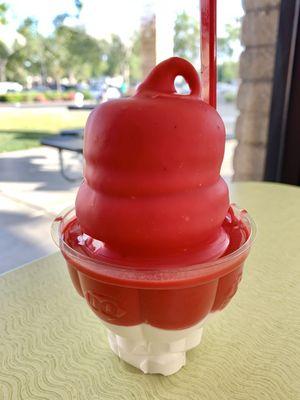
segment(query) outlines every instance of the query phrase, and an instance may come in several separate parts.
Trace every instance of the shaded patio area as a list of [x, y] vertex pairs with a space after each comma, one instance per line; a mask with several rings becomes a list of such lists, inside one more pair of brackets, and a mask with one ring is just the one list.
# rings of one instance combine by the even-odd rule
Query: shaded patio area
[[[0, 229], [0, 250], [1, 256], [0, 273], [48, 254], [56, 250], [50, 235], [50, 224], [55, 215], [64, 208], [73, 203], [78, 184], [65, 181], [59, 171], [57, 150], [47, 148], [35, 148], [32, 149], [2, 154], [0, 160], [0, 217], [2, 223]], [[72, 173], [79, 175], [81, 164], [76, 156], [69, 153], [66, 157]]]

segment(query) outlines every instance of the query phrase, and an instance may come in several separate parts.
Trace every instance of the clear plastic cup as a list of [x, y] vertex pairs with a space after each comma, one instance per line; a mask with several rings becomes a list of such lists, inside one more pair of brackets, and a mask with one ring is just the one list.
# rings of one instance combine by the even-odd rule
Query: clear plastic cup
[[229, 302], [235, 294], [242, 276], [244, 262], [248, 255], [255, 236], [256, 229], [253, 220], [246, 211], [232, 205], [234, 214], [246, 228], [249, 235], [247, 239], [237, 250], [214, 261], [199, 264], [176, 267], [171, 265], [160, 268], [151, 266], [143, 267], [115, 264], [109, 258], [95, 259], [70, 247], [64, 239], [64, 230], [76, 217], [74, 208], [65, 209], [52, 223], [52, 237], [60, 249], [66, 261], [72, 282], [78, 293], [85, 298], [89, 306], [107, 327], [110, 347], [120, 358], [147, 373], [161, 373], [165, 375], [173, 374], [185, 364], [185, 352], [200, 343], [204, 323], [210, 313], [222, 310]]

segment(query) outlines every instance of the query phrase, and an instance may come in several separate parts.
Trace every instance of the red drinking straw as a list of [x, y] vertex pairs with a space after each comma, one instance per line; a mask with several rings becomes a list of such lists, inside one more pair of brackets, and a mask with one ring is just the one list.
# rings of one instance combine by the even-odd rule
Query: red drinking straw
[[216, 108], [216, 33], [216, 0], [200, 0], [201, 16], [201, 72], [202, 94], [203, 100], [215, 108]]

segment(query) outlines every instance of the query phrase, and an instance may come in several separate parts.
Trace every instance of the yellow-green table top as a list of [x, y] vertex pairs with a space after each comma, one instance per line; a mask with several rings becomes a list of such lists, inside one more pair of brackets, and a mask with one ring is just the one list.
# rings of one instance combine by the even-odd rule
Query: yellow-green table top
[[300, 399], [300, 189], [292, 186], [260, 183], [240, 183], [231, 186], [231, 199], [247, 209], [256, 221], [258, 228], [257, 239], [247, 262], [240, 288], [230, 305], [222, 312], [214, 316], [205, 326], [203, 340], [199, 347], [188, 353], [186, 366], [174, 376], [146, 375], [117, 358], [109, 349], [104, 328], [73, 288], [61, 256], [57, 254], [36, 261], [0, 277], [0, 400], [37, 399], [78, 399], [82, 400], [123, 399], [154, 399], [225, 400], [242, 399], [249, 400], [280, 399], [287, 400]]

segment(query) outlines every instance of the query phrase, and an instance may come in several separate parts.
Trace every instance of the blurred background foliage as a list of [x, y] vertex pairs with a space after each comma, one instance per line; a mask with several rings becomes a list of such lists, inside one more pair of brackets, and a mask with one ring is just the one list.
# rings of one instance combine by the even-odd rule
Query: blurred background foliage
[[[27, 85], [29, 76], [39, 76], [42, 85], [47, 85], [47, 79], [52, 78], [56, 88], [60, 91], [62, 79], [66, 78], [71, 82], [78, 82], [85, 81], [102, 76], [114, 76], [121, 75], [125, 77], [128, 83], [133, 85], [141, 81], [141, 61], [140, 57], [141, 39], [141, 32], [135, 32], [129, 45], [125, 45], [119, 36], [114, 34], [109, 39], [98, 39], [87, 34], [84, 27], [74, 24], [70, 26], [65, 23], [68, 18], [72, 18], [75, 22], [79, 17], [83, 1], [75, 0], [76, 12], [72, 15], [65, 13], [56, 16], [53, 21], [53, 31], [51, 35], [45, 37], [39, 33], [38, 22], [32, 18], [26, 18], [20, 25], [15, 33], [15, 37], [11, 45], [8, 45], [0, 34], [0, 81], [12, 81]], [[188, 59], [193, 62], [199, 57], [199, 43], [200, 31], [198, 18], [183, 12], [176, 17], [174, 29], [174, 54]], [[230, 60], [233, 52], [234, 41], [239, 40], [240, 28], [240, 20], [235, 26], [227, 25], [226, 30], [226, 37], [218, 38], [218, 76], [220, 82], [229, 82], [238, 78], [237, 63]], [[8, 5], [0, 2], [0, 24], [3, 26], [9, 23], [7, 16]]]

